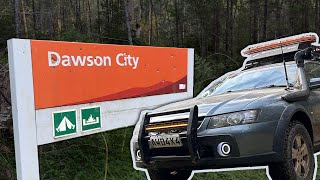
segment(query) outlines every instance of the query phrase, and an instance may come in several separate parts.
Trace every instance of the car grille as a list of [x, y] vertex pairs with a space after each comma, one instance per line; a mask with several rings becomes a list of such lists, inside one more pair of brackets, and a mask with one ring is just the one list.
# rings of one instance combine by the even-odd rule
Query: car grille
[[[188, 119], [179, 119], [181, 120], [176, 120], [165, 122], [155, 123], [151, 123], [145, 126], [145, 128], [146, 132], [161, 133], [181, 133], [185, 131], [187, 131], [188, 121]], [[204, 117], [199, 117], [198, 122], [198, 128], [199, 128], [204, 119]]]

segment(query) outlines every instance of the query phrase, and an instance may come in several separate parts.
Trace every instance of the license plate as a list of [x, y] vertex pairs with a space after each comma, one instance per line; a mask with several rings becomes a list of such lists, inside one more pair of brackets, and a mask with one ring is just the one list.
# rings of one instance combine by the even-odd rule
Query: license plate
[[149, 147], [152, 148], [156, 148], [173, 147], [181, 147], [182, 145], [182, 143], [179, 135], [177, 134], [173, 135], [163, 135], [151, 136], [149, 142]]

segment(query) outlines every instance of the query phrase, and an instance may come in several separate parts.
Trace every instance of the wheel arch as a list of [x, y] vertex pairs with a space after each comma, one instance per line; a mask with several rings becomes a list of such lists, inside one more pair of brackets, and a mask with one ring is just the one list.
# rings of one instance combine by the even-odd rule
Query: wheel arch
[[306, 112], [302, 111], [298, 111], [294, 113], [290, 121], [290, 122], [293, 121], [297, 121], [303, 124], [307, 130], [311, 138], [313, 144], [314, 140], [313, 131], [313, 129], [310, 117], [309, 116]]
[[294, 121], [298, 121], [302, 123], [306, 128], [311, 138], [313, 144], [314, 137], [313, 134], [313, 130], [311, 118], [309, 114], [303, 106], [294, 104], [287, 107], [282, 114], [280, 119], [279, 120], [277, 127], [274, 138], [273, 149], [277, 154], [277, 160], [281, 160], [282, 158], [282, 151], [284, 147], [285, 133], [288, 127], [290, 122]]

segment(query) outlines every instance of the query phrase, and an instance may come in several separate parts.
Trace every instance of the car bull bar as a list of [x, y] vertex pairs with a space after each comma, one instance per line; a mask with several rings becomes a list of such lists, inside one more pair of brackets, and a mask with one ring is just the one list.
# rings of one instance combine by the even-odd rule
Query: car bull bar
[[151, 114], [146, 113], [144, 116], [143, 121], [140, 126], [140, 129], [138, 139], [138, 144], [140, 148], [140, 150], [141, 158], [144, 164], [145, 165], [149, 164], [153, 159], [150, 154], [150, 150], [148, 142], [148, 132], [146, 131], [146, 127], [150, 122], [150, 118], [153, 117], [169, 115], [190, 112], [190, 115], [188, 119], [187, 134], [186, 133], [187, 139], [187, 143], [189, 154], [188, 156], [179, 157], [175, 156], [166, 156], [158, 157], [157, 155], [157, 159], [178, 159], [180, 158], [185, 159], [189, 159], [195, 164], [197, 163], [200, 157], [199, 154], [197, 140], [198, 116], [198, 106], [195, 105], [195, 106], [189, 109], [179, 110], [175, 111], [163, 112], [159, 113]]

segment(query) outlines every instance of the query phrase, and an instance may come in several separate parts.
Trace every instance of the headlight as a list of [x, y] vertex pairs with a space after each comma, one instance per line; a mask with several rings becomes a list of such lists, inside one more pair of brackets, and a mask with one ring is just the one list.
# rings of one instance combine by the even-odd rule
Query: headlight
[[209, 121], [207, 128], [217, 128], [231, 126], [243, 124], [248, 124], [253, 123], [256, 121], [257, 117], [259, 111], [257, 110], [246, 110], [248, 111], [244, 111], [226, 114], [209, 117], [207, 117], [205, 118], [210, 120]]

